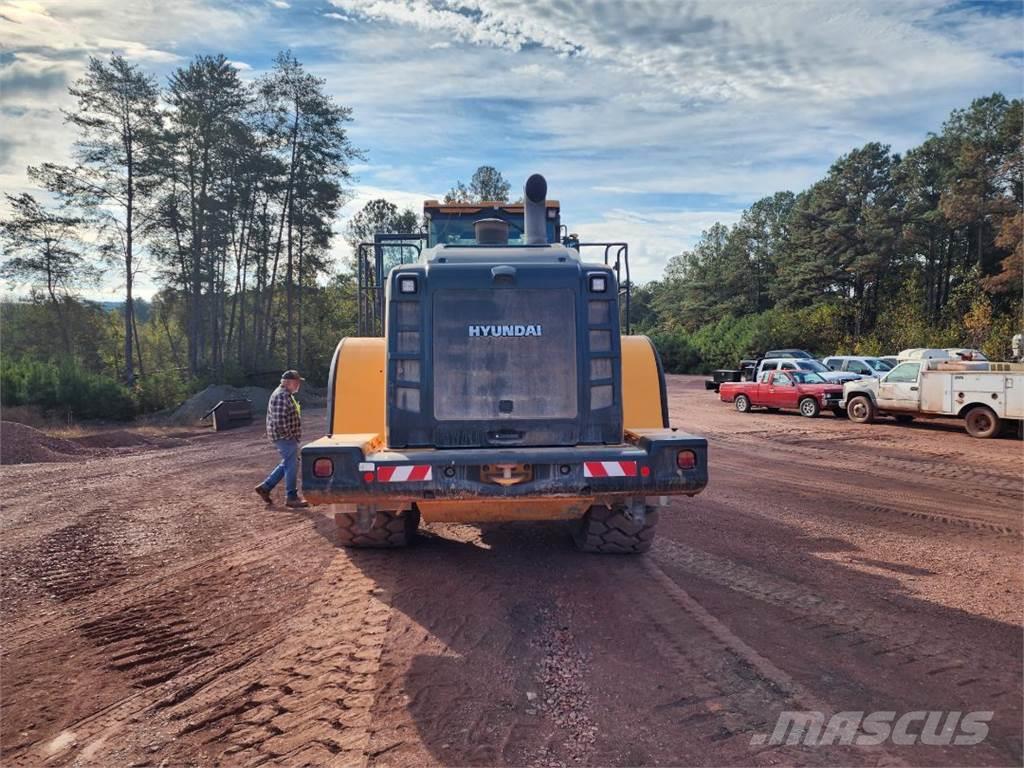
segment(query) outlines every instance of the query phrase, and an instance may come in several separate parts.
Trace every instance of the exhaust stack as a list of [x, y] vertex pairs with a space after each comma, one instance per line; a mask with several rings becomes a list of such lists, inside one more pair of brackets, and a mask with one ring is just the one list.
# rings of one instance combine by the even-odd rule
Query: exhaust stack
[[524, 187], [524, 226], [525, 244], [530, 245], [548, 244], [546, 221], [546, 206], [547, 182], [542, 174], [533, 174], [527, 180]]

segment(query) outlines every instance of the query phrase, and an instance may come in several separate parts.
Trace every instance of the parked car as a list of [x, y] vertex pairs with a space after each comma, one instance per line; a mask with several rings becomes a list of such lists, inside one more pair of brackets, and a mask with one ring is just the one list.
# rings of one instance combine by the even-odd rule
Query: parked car
[[891, 368], [899, 364], [900, 361], [898, 356], [894, 355], [890, 356], [882, 356], [877, 358], [890, 365]]
[[791, 358], [814, 359], [814, 356], [805, 350], [797, 349], [783, 349], [781, 350], [768, 350], [763, 356], [763, 358]]
[[893, 415], [897, 421], [908, 422], [917, 417], [959, 417], [964, 419], [967, 432], [973, 437], [986, 438], [994, 436], [1004, 421], [1020, 423], [1024, 418], [1024, 365], [1011, 363], [989, 363], [990, 370], [974, 370], [971, 363], [922, 359], [901, 363], [880, 379], [867, 378], [844, 385], [843, 403], [851, 420], [858, 423], [871, 423], [878, 415]]
[[860, 375], [878, 377], [891, 370], [894, 366], [883, 359], [874, 357], [835, 355], [823, 359], [823, 364], [828, 368], [834, 371], [842, 371], [860, 374]]
[[[778, 369], [777, 365], [766, 368], [762, 367], [765, 362], [770, 360], [779, 361], [785, 360], [788, 364], [784, 369], [795, 370], [802, 368], [806, 370], [812, 370], [823, 374], [827, 380], [845, 381], [856, 377], [851, 375], [847, 376], [828, 376], [828, 370], [815, 360], [809, 352], [799, 349], [768, 350], [762, 357], [741, 360], [738, 369], [734, 370], [723, 369], [714, 371], [711, 378], [705, 381], [705, 389], [718, 392], [721, 384], [730, 381], [758, 381], [761, 370]], [[805, 361], [817, 365], [810, 367], [793, 365], [793, 361]]]
[[801, 358], [787, 358], [771, 359], [765, 358], [759, 363], [752, 380], [760, 381], [762, 373], [771, 370], [800, 370], [819, 374], [826, 382], [835, 383], [841, 383], [862, 378], [861, 374], [845, 371], [832, 371], [817, 360]]
[[797, 410], [806, 417], [817, 417], [823, 408], [831, 410], [837, 416], [843, 415], [840, 403], [843, 396], [843, 387], [826, 381], [816, 372], [799, 370], [768, 370], [755, 382], [723, 382], [719, 391], [721, 401], [734, 403], [736, 410], [742, 413], [749, 412], [753, 406], [779, 410]]

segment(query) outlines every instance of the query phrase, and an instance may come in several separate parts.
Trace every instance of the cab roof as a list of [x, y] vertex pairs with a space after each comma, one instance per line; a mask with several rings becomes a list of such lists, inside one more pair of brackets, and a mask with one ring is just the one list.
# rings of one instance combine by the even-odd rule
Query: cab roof
[[[473, 203], [447, 203], [433, 199], [424, 201], [424, 213], [431, 212], [453, 215], [473, 215], [488, 210], [503, 210], [509, 213], [520, 214], [524, 213], [524, 205], [520, 203], [512, 203], [497, 201], [488, 201]], [[556, 200], [545, 200], [546, 209], [560, 209], [560, 203]]]

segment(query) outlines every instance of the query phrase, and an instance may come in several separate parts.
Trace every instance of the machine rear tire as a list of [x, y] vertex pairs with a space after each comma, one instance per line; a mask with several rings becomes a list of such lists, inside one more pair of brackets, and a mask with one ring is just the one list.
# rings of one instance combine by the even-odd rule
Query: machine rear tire
[[851, 421], [858, 423], [869, 424], [874, 421], [876, 414], [876, 410], [874, 404], [869, 397], [862, 395], [853, 397], [848, 403], [847, 408], [847, 415]]
[[655, 530], [658, 520], [658, 509], [648, 506], [646, 510], [644, 522], [640, 524], [626, 514], [624, 510], [595, 505], [591, 507], [579, 522], [574, 534], [575, 545], [580, 551], [601, 553], [632, 554], [645, 552], [650, 548], [655, 536]]
[[360, 527], [360, 513], [335, 513], [335, 519], [338, 539], [341, 546], [360, 548], [394, 548], [407, 546], [415, 537], [420, 520], [419, 511], [389, 511], [377, 510], [367, 531]]
[[734, 401], [734, 405], [736, 410], [741, 413], [748, 413], [751, 409], [751, 404], [749, 399], [746, 395], [737, 395]]
[[965, 424], [966, 430], [972, 437], [983, 439], [991, 438], [999, 432], [1000, 426], [1000, 421], [997, 415], [989, 408], [985, 406], [975, 406], [965, 416]]

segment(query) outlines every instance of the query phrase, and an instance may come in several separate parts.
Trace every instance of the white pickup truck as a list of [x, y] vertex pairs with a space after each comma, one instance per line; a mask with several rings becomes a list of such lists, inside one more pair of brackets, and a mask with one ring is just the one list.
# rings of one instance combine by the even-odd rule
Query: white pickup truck
[[[871, 423], [878, 415], [892, 415], [899, 421], [909, 421], [916, 417], [958, 417], [964, 419], [967, 432], [975, 438], [988, 438], [997, 434], [1002, 423], [1024, 421], [1024, 365], [1012, 363], [954, 363], [936, 360], [919, 360], [901, 363], [879, 379], [867, 378], [844, 384], [843, 406], [851, 420], [860, 423]], [[976, 369], [984, 364], [988, 370]]]

